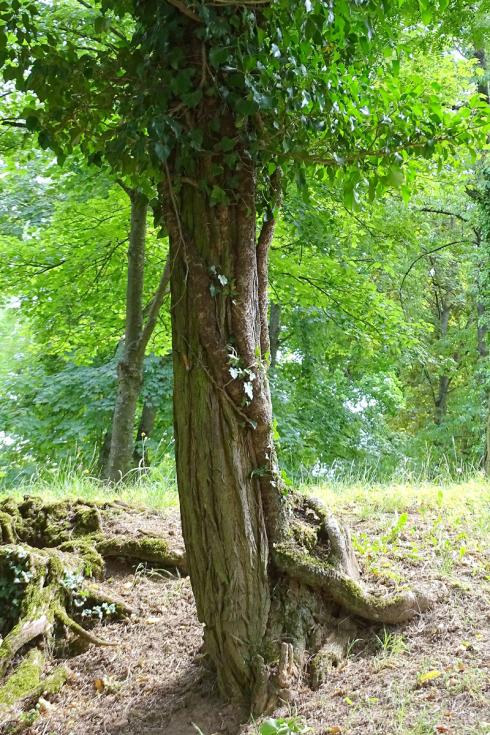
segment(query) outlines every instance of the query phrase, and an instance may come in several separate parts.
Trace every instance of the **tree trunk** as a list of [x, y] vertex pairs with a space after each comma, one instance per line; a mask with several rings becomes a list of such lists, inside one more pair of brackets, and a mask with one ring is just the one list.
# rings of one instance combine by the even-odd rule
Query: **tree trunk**
[[[447, 413], [447, 405], [449, 389], [451, 378], [446, 374], [441, 374], [439, 377], [439, 386], [437, 395], [435, 398], [435, 413], [434, 420], [437, 425], [441, 425]], [[440, 323], [440, 339], [445, 340], [447, 336], [451, 309], [448, 304], [442, 304], [439, 315]]]
[[105, 478], [107, 475], [109, 458], [110, 456], [111, 442], [112, 438], [111, 433], [111, 429], [105, 431], [103, 437], [102, 442], [100, 446], [98, 461], [98, 473], [101, 477]]
[[450, 381], [449, 375], [441, 375], [439, 378], [439, 386], [438, 393], [435, 400], [435, 422], [438, 426], [442, 424], [447, 412], [447, 403]]
[[[256, 241], [255, 178], [249, 159], [243, 158], [238, 170], [239, 184], [235, 203], [212, 206], [206, 191], [167, 172], [168, 185], [163, 204], [170, 238], [176, 468], [187, 562], [199, 617], [204, 627], [205, 648], [216, 668], [220, 689], [226, 697], [244, 701], [257, 713], [271, 708], [279, 699], [287, 700], [311, 652], [315, 653], [315, 682], [322, 681], [325, 661], [330, 661], [338, 634], [345, 643], [345, 620], [350, 613], [381, 622], [402, 622], [428, 605], [431, 596], [409, 592], [386, 598], [372, 597], [361, 585], [348, 534], [328, 514], [318, 501], [292, 495], [287, 498], [282, 487], [272, 440], [272, 414], [265, 359], [269, 349], [267, 330], [267, 250], [263, 242], [271, 240], [270, 219], [264, 225], [270, 232]], [[199, 171], [197, 179], [206, 179], [206, 172]]]
[[274, 372], [277, 362], [277, 355], [279, 347], [279, 340], [281, 325], [281, 305], [275, 302], [271, 302], [270, 305], [269, 331], [270, 351], [270, 371]]
[[[477, 231], [477, 243], [479, 250], [478, 269], [477, 342], [479, 358], [485, 366], [489, 356], [488, 339], [488, 329], [485, 319], [488, 306], [485, 302], [485, 286], [488, 282], [488, 263], [485, 258], [488, 247], [488, 224], [483, 231]], [[485, 474], [490, 477], [490, 393], [488, 383], [488, 379], [485, 375], [485, 368], [479, 367], [482, 378], [485, 404], [486, 408], [485, 445], [483, 464]], [[475, 56], [485, 75], [478, 79], [478, 91], [485, 96], [486, 100], [490, 101], [490, 84], [487, 56], [484, 49], [475, 51]], [[488, 220], [488, 212], [489, 208], [485, 201], [478, 200], [478, 205], [483, 214], [484, 220]]]
[[243, 167], [240, 173], [240, 204], [211, 206], [207, 195], [191, 185], [183, 184], [178, 195], [169, 189], [166, 206], [172, 265], [171, 283], [174, 374], [174, 416], [177, 473], [184, 540], [199, 618], [203, 623], [206, 648], [217, 667], [220, 687], [227, 696], [242, 698], [245, 692], [250, 696], [257, 686], [270, 606], [268, 529], [274, 529], [281, 498], [272, 483], [276, 470], [271, 435], [271, 402], [262, 354], [259, 288], [266, 294], [264, 284], [258, 282], [261, 265], [257, 260], [254, 172]]
[[136, 438], [135, 446], [133, 456], [133, 463], [135, 467], [144, 468], [149, 467], [149, 459], [146, 447], [146, 441], [152, 434], [155, 422], [157, 410], [155, 406], [147, 401], [145, 401], [142, 410]]
[[146, 225], [148, 202], [144, 195], [136, 191], [131, 191], [131, 227], [128, 254], [128, 264], [126, 306], [126, 323], [123, 353], [118, 365], [118, 385], [111, 432], [111, 445], [105, 478], [115, 483], [121, 479], [131, 470], [134, 447], [134, 429], [136, 408], [143, 375], [144, 350], [140, 344], [143, 327], [143, 301]]

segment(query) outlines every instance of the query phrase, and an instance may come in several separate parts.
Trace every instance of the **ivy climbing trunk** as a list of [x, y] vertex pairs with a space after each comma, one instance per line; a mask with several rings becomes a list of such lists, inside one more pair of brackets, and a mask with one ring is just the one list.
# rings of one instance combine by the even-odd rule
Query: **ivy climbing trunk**
[[143, 366], [145, 350], [140, 346], [143, 327], [143, 300], [146, 228], [148, 201], [144, 195], [134, 190], [128, 190], [131, 203], [131, 224], [128, 253], [127, 290], [126, 295], [126, 321], [124, 343], [121, 358], [118, 363], [117, 392], [112, 424], [110, 450], [105, 473], [106, 479], [116, 483], [128, 473], [132, 466], [134, 447], [134, 429], [136, 408], [143, 377]]
[[[274, 231], [274, 211], [280, 200], [281, 170], [272, 164], [266, 175], [256, 170], [256, 134], [260, 137], [260, 119], [245, 120], [222, 94], [202, 94], [212, 77], [199, 16], [185, 4], [178, 3], [172, 37], [178, 59], [184, 55], [195, 84], [191, 107], [182, 112], [182, 124], [187, 128], [170, 154], [164, 135], [156, 153], [162, 161], [159, 194], [170, 243], [169, 256], [174, 383], [174, 425], [177, 476], [186, 559], [200, 621], [203, 625], [205, 649], [215, 667], [221, 692], [227, 697], [243, 701], [257, 714], [271, 709], [280, 700], [290, 700], [300, 676], [310, 661], [315, 685], [321, 683], [327, 663], [337, 659], [347, 640], [345, 625], [352, 615], [382, 623], [396, 623], [407, 620], [429, 604], [431, 595], [406, 591], [383, 597], [372, 595], [362, 586], [349, 535], [318, 501], [285, 491], [280, 478], [273, 441], [272, 411], [267, 372], [271, 351], [268, 321], [268, 255]], [[234, 88], [233, 94], [246, 98], [249, 92], [245, 86]], [[235, 14], [237, 24], [246, 23], [246, 15]], [[193, 154], [189, 155], [188, 140], [193, 139]]]
[[177, 471], [183, 530], [192, 584], [200, 620], [204, 623], [205, 648], [216, 665], [222, 691], [229, 696], [241, 698], [255, 689], [270, 608], [268, 528], [277, 521], [278, 495], [272, 484], [276, 468], [271, 437], [271, 402], [262, 356], [259, 290], [266, 295], [256, 241], [254, 171], [250, 165], [240, 171], [239, 203], [212, 206], [207, 195], [192, 185], [182, 184], [178, 196], [170, 186], [165, 206], [170, 237], [173, 352], [174, 358], [174, 414]]
[[[216, 669], [220, 689], [225, 696], [245, 702], [256, 714], [272, 708], [280, 700], [290, 700], [302, 672], [309, 661], [314, 685], [320, 685], [331, 661], [337, 661], [351, 634], [345, 629], [352, 614], [376, 622], [397, 623], [410, 618], [430, 603], [431, 595], [409, 591], [381, 597], [368, 593], [360, 581], [349, 535], [318, 501], [291, 493], [286, 497], [279, 475], [272, 437], [272, 411], [266, 368], [269, 352], [267, 313], [267, 254], [274, 228], [269, 215], [256, 239], [255, 173], [249, 159], [243, 153], [234, 174], [231, 203], [213, 204], [206, 188], [184, 181], [167, 168], [167, 184], [163, 204], [170, 240], [176, 463], [183, 533], [190, 576], [199, 618], [203, 624], [205, 649]], [[207, 170], [198, 172], [201, 180], [207, 178]]]

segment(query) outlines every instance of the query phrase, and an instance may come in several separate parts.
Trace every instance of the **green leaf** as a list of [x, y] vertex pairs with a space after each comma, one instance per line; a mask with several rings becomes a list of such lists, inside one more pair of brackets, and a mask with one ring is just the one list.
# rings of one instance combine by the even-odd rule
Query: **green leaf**
[[405, 179], [402, 169], [398, 166], [395, 165], [391, 167], [389, 172], [387, 176], [387, 183], [391, 186], [398, 188], [402, 185]]
[[163, 162], [167, 160], [170, 154], [170, 149], [167, 145], [162, 143], [159, 141], [154, 144], [154, 149], [158, 159]]

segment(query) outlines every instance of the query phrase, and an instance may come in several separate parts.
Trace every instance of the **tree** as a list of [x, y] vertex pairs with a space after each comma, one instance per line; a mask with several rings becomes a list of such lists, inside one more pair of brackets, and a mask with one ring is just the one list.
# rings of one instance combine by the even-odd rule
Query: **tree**
[[[30, 359], [30, 371], [35, 380], [26, 381], [14, 370], [6, 377], [2, 399], [2, 421], [31, 460], [51, 464], [77, 452], [76, 461], [90, 462], [98, 444], [105, 455], [100, 468], [108, 473], [111, 435], [115, 446], [111, 461], [113, 478], [117, 480], [132, 468], [134, 440], [137, 404], [142, 384], [145, 352], [159, 320], [164, 332], [169, 331], [160, 312], [168, 282], [168, 272], [164, 268], [166, 253], [151, 224], [144, 239], [138, 238], [138, 227], [133, 228], [128, 262], [122, 252], [128, 237], [129, 205], [122, 190], [104, 171], [89, 169], [78, 160], [70, 159], [62, 172], [47, 152], [36, 151], [29, 140], [24, 142], [25, 160], [15, 161], [11, 151], [6, 151], [3, 161], [2, 208], [0, 215], [0, 234], [4, 255], [0, 276], [4, 298], [15, 297], [21, 318], [32, 323], [31, 354], [17, 364], [24, 372]], [[127, 364], [130, 376], [140, 376], [136, 383], [132, 408], [127, 398], [128, 380], [124, 369]], [[130, 314], [130, 340], [121, 340], [125, 309]], [[168, 342], [161, 328], [157, 346], [153, 340], [152, 349], [166, 351]], [[131, 297], [137, 285], [141, 292], [138, 299], [128, 298], [123, 289], [127, 274], [130, 286], [127, 290]], [[145, 229], [147, 198], [142, 194], [130, 207], [143, 206]], [[115, 431], [108, 431], [114, 411], [115, 394], [120, 396], [116, 402]], [[119, 382], [115, 382], [117, 362], [121, 362]], [[141, 334], [134, 326], [139, 320], [144, 328]], [[109, 438], [109, 443], [100, 440], [102, 434]], [[36, 413], [36, 421], [28, 421]], [[7, 463], [12, 467], [12, 455]]]
[[[384, 599], [371, 595], [360, 582], [348, 536], [318, 503], [285, 492], [276, 461], [268, 380], [267, 259], [283, 180], [305, 181], [305, 166], [342, 174], [345, 202], [352, 207], [363, 189], [374, 195], [388, 185], [404, 186], [412, 153], [442, 154], [458, 142], [470, 142], [471, 111], [444, 109], [436, 92], [425, 90], [416, 78], [402, 89], [398, 79], [397, 32], [419, 12], [419, 3], [395, 2], [353, 4], [340, 0], [332, 6], [318, 0], [292, 5], [284, 0], [269, 2], [145, 2], [128, 11], [127, 3], [103, 2], [101, 12], [64, 6], [47, 18], [40, 5], [27, 1], [29, 13], [18, 13], [19, 0], [1, 11], [8, 33], [17, 33], [5, 56], [4, 78], [37, 95], [38, 101], [25, 111], [26, 124], [37, 131], [41, 145], [53, 147], [61, 159], [75, 145], [94, 161], [107, 160], [116, 169], [138, 178], [143, 170], [155, 180], [170, 241], [176, 457], [183, 529], [192, 584], [207, 651], [217, 669], [221, 691], [262, 711], [280, 698], [288, 698], [308, 651], [318, 652], [314, 664], [318, 678], [335, 642], [339, 609], [377, 622], [400, 622], [419, 612], [428, 602], [426, 595], [406, 591]], [[431, 23], [432, 9], [426, 1], [420, 4], [423, 23]], [[479, 97], [471, 102], [476, 111], [482, 106]], [[437, 3], [439, 13], [447, 7], [447, 0]], [[393, 55], [382, 55], [392, 44]], [[417, 43], [410, 35], [402, 43]]]
[[131, 201], [131, 228], [129, 240], [126, 300], [126, 324], [122, 355], [118, 363], [118, 384], [110, 436], [110, 447], [106, 466], [103, 471], [104, 477], [114, 483], [125, 477], [131, 468], [134, 459], [135, 445], [134, 427], [137, 403], [143, 380], [143, 372], [145, 352], [154, 330], [167, 290], [170, 276], [168, 259], [156, 290], [146, 310], [143, 303], [144, 289], [146, 226], [148, 203], [146, 196], [140, 191], [128, 188], [122, 184]]

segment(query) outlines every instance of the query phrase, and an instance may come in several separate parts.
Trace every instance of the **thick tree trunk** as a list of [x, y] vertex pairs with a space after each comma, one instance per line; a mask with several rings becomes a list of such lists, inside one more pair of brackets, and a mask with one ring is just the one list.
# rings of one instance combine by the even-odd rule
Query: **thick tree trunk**
[[191, 185], [183, 184], [178, 197], [171, 188], [165, 202], [173, 265], [171, 279], [174, 374], [174, 414], [177, 472], [184, 539], [199, 618], [203, 622], [206, 648], [217, 668], [221, 690], [230, 697], [250, 697], [258, 684], [270, 607], [268, 530], [272, 533], [279, 517], [280, 495], [273, 483], [276, 471], [271, 435], [271, 403], [262, 352], [259, 295], [261, 265], [257, 257], [254, 172], [242, 166], [238, 204], [211, 206], [207, 195]]
[[118, 365], [118, 385], [111, 432], [111, 444], [106, 473], [106, 478], [113, 482], [121, 480], [131, 469], [134, 449], [134, 429], [136, 409], [143, 376], [144, 348], [142, 351], [140, 343], [143, 326], [143, 297], [145, 254], [146, 222], [148, 203], [144, 195], [136, 191], [131, 191], [131, 227], [128, 254], [127, 294], [126, 299], [126, 323], [123, 353]]
[[226, 696], [244, 701], [258, 713], [291, 696], [291, 688], [312, 652], [316, 653], [314, 681], [321, 682], [326, 660], [330, 662], [339, 637], [346, 643], [345, 612], [380, 622], [400, 622], [412, 616], [429, 603], [429, 597], [408, 592], [386, 598], [372, 597], [361, 585], [348, 535], [328, 514], [319, 502], [292, 495], [286, 499], [279, 475], [272, 439], [271, 404], [266, 371], [269, 343], [267, 331], [267, 251], [262, 234], [256, 242], [254, 173], [249, 162], [240, 164], [237, 203], [212, 206], [205, 190], [177, 179], [174, 186], [170, 172], [164, 205], [171, 246], [171, 277], [174, 378], [174, 416], [177, 476], [187, 561], [199, 617], [204, 627], [205, 648], [216, 668], [220, 689]]

